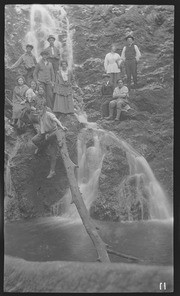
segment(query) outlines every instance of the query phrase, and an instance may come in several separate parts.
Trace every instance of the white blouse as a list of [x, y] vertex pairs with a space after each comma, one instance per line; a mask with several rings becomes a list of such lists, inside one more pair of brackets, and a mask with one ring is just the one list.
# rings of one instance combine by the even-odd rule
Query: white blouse
[[65, 71], [64, 72], [61, 68], [61, 74], [64, 81], [68, 81], [68, 69]]
[[119, 67], [118, 69], [118, 64], [119, 66], [121, 62], [121, 58], [119, 54], [110, 52], [111, 53], [106, 54], [104, 62], [104, 66], [106, 73], [119, 73], [120, 71]]

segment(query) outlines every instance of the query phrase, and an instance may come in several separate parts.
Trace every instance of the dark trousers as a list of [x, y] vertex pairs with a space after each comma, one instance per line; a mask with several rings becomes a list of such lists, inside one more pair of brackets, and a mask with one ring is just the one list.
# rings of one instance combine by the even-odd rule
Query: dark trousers
[[103, 96], [101, 107], [102, 118], [103, 117], [105, 117], [109, 115], [109, 104], [112, 99], [112, 96]]
[[117, 80], [121, 78], [121, 76], [120, 72], [118, 73], [108, 73], [110, 76], [110, 80], [109, 80], [111, 84], [112, 84], [114, 88], [117, 86]]
[[32, 141], [41, 151], [46, 148], [50, 144], [52, 145], [50, 153], [50, 168], [53, 172], [55, 169], [55, 168], [57, 160], [57, 151], [58, 153], [56, 142], [55, 144], [56, 140], [58, 144], [61, 148], [62, 144], [63, 135], [62, 132], [59, 130], [55, 130], [54, 132], [50, 133], [48, 139], [45, 138], [45, 134], [43, 134], [39, 133], [32, 138]]
[[50, 82], [48, 83], [40, 82], [40, 83], [43, 87], [45, 92], [46, 102], [48, 107], [52, 109], [54, 104], [54, 102], [53, 91], [52, 86]]
[[59, 59], [53, 58], [48, 58], [49, 62], [53, 63], [52, 64], [55, 76], [56, 77], [57, 72], [59, 68]]
[[35, 67], [31, 67], [33, 68], [26, 69], [27, 73], [27, 74], [24, 75], [27, 85], [30, 86], [30, 84], [33, 79], [33, 74]]
[[133, 77], [133, 81], [135, 86], [137, 86], [137, 63], [136, 59], [132, 59], [134, 60], [126, 60], [125, 62], [125, 66], [127, 78], [127, 85], [130, 90], [131, 84], [131, 76]]

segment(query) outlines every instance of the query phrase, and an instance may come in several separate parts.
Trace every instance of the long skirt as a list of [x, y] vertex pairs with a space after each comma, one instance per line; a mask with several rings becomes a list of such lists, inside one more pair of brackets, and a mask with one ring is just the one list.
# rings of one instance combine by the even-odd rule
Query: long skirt
[[19, 119], [21, 116], [22, 110], [24, 109], [24, 105], [18, 104], [19, 103], [14, 103], [13, 106], [13, 113], [12, 118], [15, 119]]
[[67, 95], [69, 96], [65, 96], [57, 94], [55, 96], [55, 100], [54, 105], [53, 112], [58, 112], [66, 114], [70, 113], [74, 113], [74, 105], [73, 101], [72, 94]]

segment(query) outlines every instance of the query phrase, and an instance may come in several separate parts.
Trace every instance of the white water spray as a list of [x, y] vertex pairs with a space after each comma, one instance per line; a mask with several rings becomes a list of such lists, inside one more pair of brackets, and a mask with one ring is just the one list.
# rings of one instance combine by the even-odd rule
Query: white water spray
[[[142, 176], [146, 187], [150, 195], [150, 214], [152, 219], [168, 219], [172, 216], [169, 204], [165, 193], [159, 183], [156, 179], [149, 165], [143, 156], [142, 156], [127, 143], [123, 140], [118, 138], [115, 134], [97, 128], [97, 124], [93, 122], [89, 123], [85, 111], [77, 115], [78, 120], [94, 131], [94, 141], [95, 143], [93, 147], [86, 148], [86, 144], [82, 140], [78, 139], [78, 160], [79, 166], [78, 179], [78, 183], [86, 205], [89, 209], [91, 203], [97, 197], [98, 180], [101, 170], [104, 155], [101, 150], [99, 143], [103, 136], [104, 146], [108, 145], [112, 142], [127, 153], [126, 155], [129, 166], [130, 176], [137, 175]], [[59, 46], [62, 55], [62, 45], [64, 41], [66, 45], [65, 53], [67, 54], [70, 68], [73, 66], [73, 54], [72, 37], [73, 33], [70, 29], [69, 21], [65, 9], [60, 5], [32, 5], [31, 9], [30, 30], [26, 36], [26, 42], [31, 42], [34, 46], [35, 54], [38, 59], [40, 51], [46, 46], [48, 46], [46, 39], [49, 34], [55, 35], [57, 44], [55, 45]], [[70, 191], [68, 191], [62, 202], [65, 201], [64, 210], [69, 217], [77, 216], [77, 212], [74, 205], [70, 205], [71, 197]], [[52, 12], [58, 12], [59, 16], [55, 18]], [[96, 158], [96, 155], [101, 155], [98, 162]], [[94, 159], [96, 159], [96, 166], [94, 166]]]
[[62, 5], [48, 5], [32, 4], [30, 12], [30, 29], [27, 33], [24, 40], [24, 47], [28, 42], [34, 46], [33, 53], [39, 62], [40, 56], [40, 52], [44, 49], [49, 46], [47, 39], [48, 35], [52, 34], [56, 38], [55, 42], [55, 46], [59, 48], [61, 57], [60, 59], [67, 58], [68, 64], [69, 69], [72, 69], [73, 65], [72, 39], [74, 31], [70, 29], [70, 25], [67, 16], [67, 14]]
[[[99, 176], [101, 172], [102, 164], [104, 156], [104, 152], [101, 150], [100, 143], [98, 136], [94, 134], [94, 145], [87, 148], [86, 146], [86, 142], [83, 137], [78, 139], [78, 163], [79, 167], [78, 172], [78, 185], [87, 209], [89, 209], [93, 201], [97, 198], [98, 192], [98, 184]], [[78, 221], [80, 218], [75, 205], [71, 203], [72, 198], [70, 189], [68, 189], [65, 195], [62, 200], [61, 200], [53, 206], [53, 214], [59, 214], [59, 207], [61, 210], [61, 214], [63, 214], [63, 218], [69, 218]]]

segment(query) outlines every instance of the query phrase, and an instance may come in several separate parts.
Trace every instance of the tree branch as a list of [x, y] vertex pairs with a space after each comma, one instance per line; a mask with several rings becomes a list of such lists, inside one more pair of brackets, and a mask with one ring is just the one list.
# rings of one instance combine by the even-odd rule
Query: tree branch
[[[98, 260], [102, 262], [110, 262], [110, 260], [106, 249], [106, 245], [102, 240], [97, 231], [96, 227], [93, 222], [92, 222], [86, 207], [82, 198], [81, 193], [78, 186], [76, 178], [75, 179], [74, 169], [76, 166], [71, 160], [68, 153], [65, 136], [64, 132], [61, 131], [63, 130], [57, 130], [56, 135], [58, 143], [61, 149], [61, 153], [64, 164], [66, 169], [67, 175], [69, 182], [70, 188], [72, 195], [72, 201], [75, 205], [78, 211], [86, 230], [90, 237], [96, 249], [98, 256]], [[63, 138], [62, 136], [63, 133]]]

